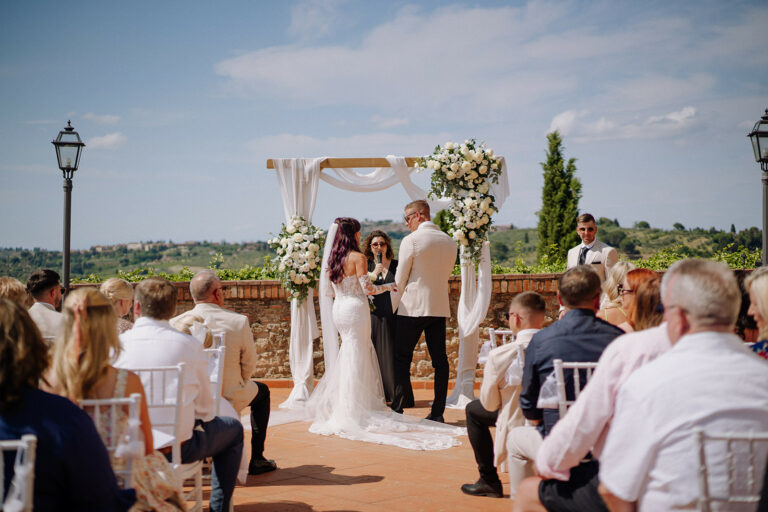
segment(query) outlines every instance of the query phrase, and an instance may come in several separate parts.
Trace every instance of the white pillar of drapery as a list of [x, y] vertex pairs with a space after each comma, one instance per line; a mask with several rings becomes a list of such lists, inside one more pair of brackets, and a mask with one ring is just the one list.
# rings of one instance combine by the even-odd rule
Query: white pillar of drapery
[[[319, 336], [313, 298], [314, 290], [310, 289], [307, 297], [300, 305], [297, 299], [291, 299], [291, 321], [289, 351], [289, 362], [294, 385], [288, 399], [279, 406], [282, 408], [292, 408], [298, 406], [309, 398], [314, 385], [313, 340]], [[302, 216], [307, 222], [311, 222], [316, 201], [320, 171], [320, 164], [325, 158], [316, 158], [312, 159], [273, 159], [283, 200], [286, 222], [294, 216]]]
[[485, 318], [490, 303], [492, 288], [492, 277], [490, 259], [490, 244], [487, 240], [483, 244], [476, 274], [474, 262], [470, 258], [464, 257], [464, 246], [461, 246], [460, 256], [461, 268], [461, 292], [458, 305], [457, 320], [460, 343], [456, 372], [456, 379], [452, 394], [446, 399], [446, 407], [463, 409], [470, 402], [474, 399], [474, 385], [480, 339], [479, 323]]

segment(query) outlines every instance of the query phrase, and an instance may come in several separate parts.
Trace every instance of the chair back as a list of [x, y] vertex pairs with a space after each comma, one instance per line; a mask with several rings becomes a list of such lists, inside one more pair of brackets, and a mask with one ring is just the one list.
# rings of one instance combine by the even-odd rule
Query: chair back
[[204, 350], [208, 363], [208, 367], [211, 386], [211, 390], [214, 400], [216, 417], [220, 415], [220, 405], [222, 397], [224, 365], [224, 361], [226, 347], [221, 345], [217, 348], [206, 349]]
[[[133, 487], [133, 463], [135, 458], [143, 456], [144, 452], [144, 444], [140, 437], [140, 414], [141, 394], [133, 393], [129, 397], [102, 399], [85, 399], [80, 401], [80, 405], [89, 415], [93, 421], [109, 453], [111, 464], [117, 478], [119, 486], [124, 489]], [[122, 414], [127, 409], [127, 417]]]
[[172, 449], [172, 464], [181, 464], [180, 444], [181, 412], [183, 405], [183, 388], [185, 369], [185, 364], [181, 363], [175, 366], [153, 367], [129, 369], [139, 376], [144, 387], [149, 415], [153, 430], [172, 437], [171, 445]]
[[[489, 335], [492, 347], [494, 348], [507, 343], [514, 340], [515, 336], [513, 331], [508, 329], [497, 329], [489, 328]], [[497, 340], [500, 342], [498, 344]]]
[[[698, 461], [699, 496], [698, 500], [699, 510], [703, 512], [711, 512], [713, 504], [724, 504], [729, 508], [736, 509], [738, 504], [742, 504], [745, 510], [755, 510], [748, 505], [753, 506], [759, 501], [768, 451], [768, 432], [758, 432], [711, 434], [698, 427], [693, 429], [693, 433]], [[720, 482], [719, 488], [712, 483], [716, 481]]]
[[[567, 411], [568, 407], [573, 404], [578, 397], [582, 389], [588, 382], [597, 366], [597, 362], [565, 362], [561, 359], [556, 359], [553, 361], [557, 390], [559, 416], [563, 417]], [[570, 370], [573, 385], [574, 395], [574, 400], [567, 400], [565, 370]]]
[[[34, 474], [37, 438], [33, 435], [27, 434], [22, 436], [20, 440], [10, 440], [0, 441], [0, 491], [0, 510], [26, 512], [33, 512], [34, 484]], [[14, 473], [6, 496], [3, 484], [5, 480], [5, 452], [12, 452], [16, 453], [12, 470]]]

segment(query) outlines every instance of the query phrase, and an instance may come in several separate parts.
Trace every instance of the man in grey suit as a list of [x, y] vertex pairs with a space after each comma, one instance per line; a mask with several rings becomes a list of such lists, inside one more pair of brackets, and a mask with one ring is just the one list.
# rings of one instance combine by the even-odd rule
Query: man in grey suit
[[413, 392], [410, 383], [410, 368], [414, 350], [423, 332], [435, 372], [434, 383], [434, 399], [431, 411], [426, 419], [442, 422], [448, 386], [449, 366], [446, 351], [446, 318], [450, 316], [449, 291], [449, 279], [454, 266], [458, 249], [455, 241], [431, 221], [429, 205], [424, 199], [409, 203], [405, 208], [405, 222], [411, 233], [402, 240], [399, 251], [399, 262], [395, 279], [400, 296], [394, 296], [392, 306], [396, 313], [395, 382], [394, 396], [391, 407], [397, 412], [402, 412], [403, 408], [414, 406]]
[[568, 251], [567, 258], [567, 269], [580, 265], [590, 265], [600, 276], [601, 282], [604, 281], [608, 270], [618, 262], [618, 253], [615, 249], [596, 239], [598, 229], [594, 217], [588, 213], [584, 213], [577, 218], [577, 232], [582, 241], [582, 243]]

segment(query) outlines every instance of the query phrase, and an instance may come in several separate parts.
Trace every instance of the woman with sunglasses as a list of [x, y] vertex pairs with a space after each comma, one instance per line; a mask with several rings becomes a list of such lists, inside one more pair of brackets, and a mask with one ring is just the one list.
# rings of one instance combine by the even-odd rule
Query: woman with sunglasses
[[627, 321], [617, 326], [626, 332], [633, 332], [637, 329], [633, 321], [633, 315], [629, 313], [634, 307], [637, 290], [641, 283], [648, 281], [658, 276], [653, 270], [643, 268], [638, 268], [628, 272], [622, 283], [618, 288], [619, 296], [620, 294], [622, 308], [627, 314]]
[[[372, 341], [377, 355], [386, 401], [390, 402], [394, 394], [394, 367], [395, 319], [389, 291], [378, 295], [372, 295], [374, 308], [371, 313], [372, 335]], [[380, 285], [394, 283], [398, 262], [394, 258], [391, 239], [384, 231], [374, 230], [366, 238], [363, 245], [364, 254], [367, 261], [367, 268], [374, 285]]]

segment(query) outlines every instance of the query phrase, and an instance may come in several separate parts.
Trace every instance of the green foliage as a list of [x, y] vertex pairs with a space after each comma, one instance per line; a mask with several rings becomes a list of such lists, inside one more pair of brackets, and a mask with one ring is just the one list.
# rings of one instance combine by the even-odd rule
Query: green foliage
[[544, 184], [542, 190], [542, 206], [539, 212], [537, 253], [540, 261], [550, 260], [554, 257], [565, 259], [568, 248], [577, 244], [579, 240], [576, 230], [576, 219], [578, 215], [578, 204], [581, 197], [581, 183], [575, 176], [576, 171], [575, 158], [571, 158], [565, 164], [563, 154], [562, 139], [559, 132], [555, 131], [547, 135], [548, 147], [546, 162], [541, 163], [543, 171]]
[[685, 226], [681, 223], [677, 222], [673, 224], [674, 229], [680, 231], [685, 231]]
[[646, 221], [639, 221], [635, 223], [634, 227], [638, 229], [649, 229], [651, 228], [650, 224]]
[[441, 210], [433, 217], [433, 222], [445, 233], [451, 236], [451, 229], [455, 220], [455, 218], [449, 209]]

